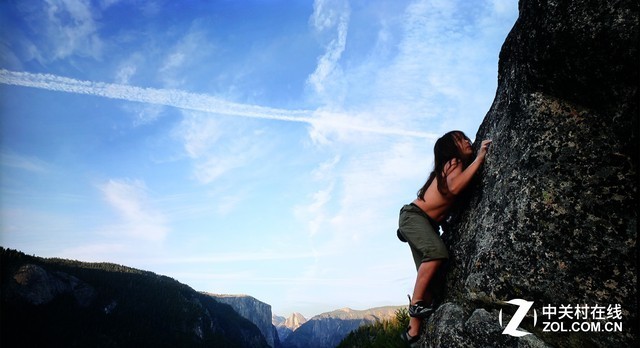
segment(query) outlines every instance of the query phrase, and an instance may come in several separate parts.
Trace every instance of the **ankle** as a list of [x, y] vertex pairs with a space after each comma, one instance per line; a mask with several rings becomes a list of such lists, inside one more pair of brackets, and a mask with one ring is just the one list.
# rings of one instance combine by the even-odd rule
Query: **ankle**
[[412, 305], [419, 305], [424, 307], [428, 307], [432, 304], [428, 301], [424, 300], [417, 300], [413, 302]]

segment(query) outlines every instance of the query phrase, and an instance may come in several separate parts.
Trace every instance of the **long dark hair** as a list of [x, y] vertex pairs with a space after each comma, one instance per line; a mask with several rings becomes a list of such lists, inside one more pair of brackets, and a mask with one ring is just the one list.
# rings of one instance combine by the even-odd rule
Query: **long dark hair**
[[458, 145], [459, 140], [464, 140], [471, 141], [462, 131], [455, 130], [447, 133], [437, 140], [434, 147], [434, 168], [425, 184], [423, 186], [417, 193], [419, 199], [424, 200], [424, 195], [434, 179], [437, 180], [437, 187], [439, 192], [443, 195], [447, 195], [449, 191], [446, 178], [447, 174], [443, 171], [446, 165], [453, 160], [452, 166], [462, 165], [464, 170], [471, 160], [462, 154]]

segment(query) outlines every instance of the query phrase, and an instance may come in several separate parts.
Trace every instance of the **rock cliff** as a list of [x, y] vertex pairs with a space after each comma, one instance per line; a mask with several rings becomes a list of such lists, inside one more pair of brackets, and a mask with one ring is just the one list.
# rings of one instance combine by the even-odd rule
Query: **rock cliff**
[[[447, 278], [447, 293], [441, 300], [442, 304], [423, 327], [425, 337], [422, 347], [624, 347], [637, 345], [637, 258], [638, 78], [638, 0], [578, 0], [572, 1], [520, 0], [519, 17], [503, 46], [500, 55], [497, 93], [493, 104], [477, 133], [476, 139], [494, 139], [487, 159], [463, 206], [459, 207], [443, 237], [451, 255]], [[520, 337], [502, 333], [519, 307], [505, 302], [513, 299], [523, 299], [534, 303], [521, 321], [514, 319], [518, 331], [527, 330], [530, 334]], [[588, 306], [588, 312], [581, 313], [578, 306]]]
[[293, 330], [294, 331], [307, 321], [305, 317], [302, 314], [298, 313], [293, 313], [290, 317], [285, 320], [284, 325], [285, 326]]
[[273, 315], [272, 322], [275, 327], [277, 331], [279, 340], [283, 343], [287, 337], [307, 321], [303, 315], [299, 313], [293, 313], [287, 318], [281, 317]]
[[76, 305], [85, 308], [91, 304], [96, 296], [96, 292], [93, 287], [75, 277], [63, 272], [49, 272], [42, 267], [34, 264], [25, 264], [16, 271], [13, 277], [13, 281], [9, 282], [8, 287], [8, 293], [12, 295], [14, 300], [20, 299], [32, 305], [41, 305], [49, 303], [58, 297], [68, 294], [72, 296]]
[[259, 329], [261, 331], [267, 342], [272, 347], [276, 347], [277, 339], [275, 335], [274, 336], [275, 329], [272, 323], [272, 315], [271, 306], [250, 296], [244, 295], [229, 295], [213, 294], [205, 293], [208, 295], [213, 297], [216, 301], [230, 305], [238, 314], [254, 323]]

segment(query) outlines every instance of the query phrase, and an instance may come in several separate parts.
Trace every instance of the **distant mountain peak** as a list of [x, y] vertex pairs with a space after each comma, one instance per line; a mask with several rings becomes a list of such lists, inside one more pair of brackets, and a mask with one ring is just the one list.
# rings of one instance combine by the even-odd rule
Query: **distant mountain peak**
[[301, 313], [294, 312], [287, 318], [280, 316], [273, 315], [272, 322], [278, 333], [279, 338], [282, 343], [290, 335], [301, 326], [307, 322], [307, 320]]
[[307, 322], [307, 319], [301, 314], [296, 312], [291, 314], [285, 321], [282, 325], [294, 331], [299, 327], [306, 322]]
[[361, 310], [356, 310], [349, 308], [344, 308], [317, 315], [307, 321], [296, 330], [287, 335], [284, 339], [281, 338], [284, 347], [296, 347], [319, 348], [335, 347], [352, 331], [363, 325], [388, 320], [394, 318], [397, 310], [407, 306], [387, 306]]

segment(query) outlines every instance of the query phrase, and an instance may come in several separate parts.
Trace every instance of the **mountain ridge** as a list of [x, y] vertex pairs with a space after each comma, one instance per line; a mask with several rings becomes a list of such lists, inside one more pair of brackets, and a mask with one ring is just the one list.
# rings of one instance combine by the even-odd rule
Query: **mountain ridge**
[[[0, 341], [4, 347], [19, 339], [26, 347], [47, 345], [70, 346], [76, 345], [89, 346], [108, 344], [127, 347], [152, 344], [158, 347], [193, 347], [209, 344], [222, 347], [287, 347], [283, 341], [311, 321], [315, 335], [294, 341], [305, 347], [321, 347], [310, 342], [321, 333], [323, 340], [338, 343], [352, 330], [364, 324], [382, 320], [391, 315], [400, 306], [389, 306], [360, 310], [344, 308], [322, 313], [307, 320], [298, 312], [287, 318], [281, 317], [283, 327], [288, 324], [290, 332], [281, 338], [269, 305], [249, 295], [218, 294], [197, 291], [167, 276], [113, 263], [93, 262], [32, 256], [0, 246], [0, 298], [3, 335]], [[40, 330], [39, 336], [24, 331], [34, 327]], [[318, 322], [330, 329], [318, 332]], [[85, 327], [75, 332], [74, 327]], [[57, 332], [67, 332], [62, 337]], [[143, 321], [138, 318], [150, 318]]]
[[199, 347], [209, 345], [224, 347], [269, 347], [260, 331], [254, 324], [237, 314], [230, 306], [216, 301], [171, 278], [150, 272], [110, 263], [85, 263], [75, 260], [47, 259], [0, 247], [0, 296], [2, 333], [0, 340], [1, 346], [10, 346], [16, 342], [25, 347], [56, 346], [108, 346], [131, 347], [149, 346], [160, 347]]
[[343, 308], [319, 314], [311, 318], [288, 336], [281, 344], [285, 348], [328, 348], [337, 346], [349, 333], [364, 325], [389, 320], [395, 318], [396, 311], [407, 306], [384, 306], [363, 310], [354, 310], [350, 308]]

